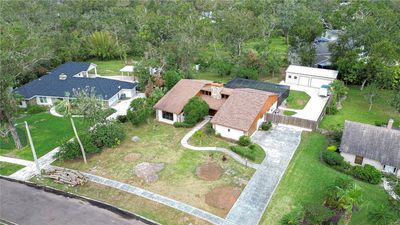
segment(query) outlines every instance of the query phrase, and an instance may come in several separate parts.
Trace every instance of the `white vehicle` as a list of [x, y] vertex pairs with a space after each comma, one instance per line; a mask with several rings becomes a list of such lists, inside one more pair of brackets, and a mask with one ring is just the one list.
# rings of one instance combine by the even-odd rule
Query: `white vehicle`
[[322, 85], [319, 90], [319, 96], [323, 97], [327, 97], [329, 94], [329, 85]]

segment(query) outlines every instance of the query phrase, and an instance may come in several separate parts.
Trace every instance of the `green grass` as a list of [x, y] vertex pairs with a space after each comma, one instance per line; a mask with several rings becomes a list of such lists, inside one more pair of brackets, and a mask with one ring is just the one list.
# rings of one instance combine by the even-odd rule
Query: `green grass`
[[168, 225], [185, 224], [208, 225], [209, 223], [198, 218], [159, 203], [119, 190], [94, 183], [89, 182], [82, 186], [71, 187], [67, 185], [56, 183], [48, 179], [44, 179], [32, 178], [32, 182], [47, 186], [77, 195], [79, 195], [101, 201], [115, 206], [142, 216], [158, 222], [158, 223]]
[[285, 110], [284, 109], [283, 114], [287, 116], [292, 116], [296, 114], [296, 112], [295, 111]]
[[260, 164], [264, 159], [266, 155], [264, 149], [263, 151], [262, 147], [256, 144], [255, 143], [251, 149], [250, 146], [245, 146], [247, 147], [236, 145], [238, 146], [231, 146], [230, 150], [242, 156], [243, 157], [255, 162], [256, 163]]
[[24, 166], [4, 162], [0, 162], [0, 175], [6, 176], [10, 175], [23, 168]]
[[[89, 60], [87, 61], [97, 65], [96, 70], [97, 68], [97, 72], [99, 75], [106, 76], [121, 75], [120, 69], [121, 69], [125, 66], [125, 62], [122, 60], [108, 60], [104, 61], [98, 60]], [[93, 71], [90, 72], [94, 73]]]
[[[15, 144], [11, 134], [10, 132], [6, 138], [0, 137], [0, 149], [15, 149]], [[27, 139], [26, 135], [25, 130], [21, 128], [17, 128], [17, 132], [21, 142], [22, 146], [26, 146], [27, 144]]]
[[386, 90], [380, 90], [377, 98], [374, 103], [371, 111], [368, 111], [369, 105], [364, 96], [365, 91], [361, 91], [359, 87], [353, 86], [349, 88], [347, 97], [342, 103], [343, 108], [335, 115], [326, 115], [320, 124], [321, 128], [329, 129], [338, 126], [343, 126], [345, 120], [360, 122], [369, 124], [373, 124], [377, 121], [386, 122], [392, 117], [395, 121], [395, 125], [400, 125], [400, 113], [396, 112], [394, 108], [390, 106], [389, 102], [394, 91]]
[[[220, 209], [210, 206], [205, 203], [205, 195], [212, 189], [216, 187], [231, 185], [235, 187], [244, 188], [244, 184], [240, 184], [239, 179], [249, 180], [254, 172], [254, 170], [243, 165], [228, 157], [226, 161], [222, 160], [223, 154], [218, 152], [206, 151], [208, 152], [188, 150], [182, 147], [180, 141], [183, 137], [190, 129], [184, 128], [176, 128], [172, 126], [151, 121], [138, 127], [134, 127], [129, 123], [124, 124], [125, 131], [128, 137], [116, 148], [104, 149], [101, 153], [91, 155], [88, 159], [88, 164], [82, 163], [82, 160], [60, 161], [55, 162], [56, 165], [91, 173], [101, 176], [131, 184], [172, 198], [215, 213], [216, 215], [225, 216], [230, 209]], [[159, 174], [159, 179], [155, 182], [150, 184], [146, 183], [140, 178], [134, 175], [133, 168], [138, 164], [143, 162], [164, 163], [165, 167]], [[199, 178], [196, 174], [197, 167], [211, 161], [221, 166], [226, 172], [218, 180], [212, 181], [206, 181]], [[132, 153], [136, 153], [140, 154], [140, 158], [135, 161], [126, 160], [125, 157]], [[132, 136], [137, 136], [141, 139], [137, 142], [130, 141]]]
[[[338, 178], [348, 176], [331, 168], [320, 162], [319, 157], [320, 152], [327, 147], [327, 141], [325, 136], [315, 133], [304, 132], [302, 135], [302, 140], [282, 179], [279, 184], [265, 213], [260, 224], [265, 225], [273, 225], [278, 224], [281, 218], [295, 208], [305, 203], [323, 203], [324, 194], [329, 186]], [[373, 224], [368, 220], [367, 216], [372, 207], [378, 205], [382, 204], [386, 206], [388, 210], [393, 210], [388, 205], [389, 196], [380, 185], [374, 185], [355, 180], [356, 184], [360, 186], [363, 192], [363, 201], [359, 207], [359, 210], [354, 213], [350, 224], [354, 225], [361, 224], [366, 225]]]
[[[36, 152], [38, 157], [40, 157], [44, 155], [53, 149], [58, 146], [63, 142], [73, 137], [73, 131], [69, 119], [65, 118], [55, 117], [48, 113], [39, 113], [30, 115], [28, 114], [16, 120], [18, 128], [25, 130], [24, 121], [27, 121], [29, 126]], [[21, 149], [0, 149], [0, 155], [4, 155], [12, 157], [15, 157], [27, 160], [33, 160], [33, 158], [29, 144]], [[74, 121], [77, 127], [78, 131], [84, 128], [81, 118], [74, 118]]]
[[286, 101], [287, 101], [287, 106], [285, 107], [292, 109], [303, 109], [308, 102], [310, 98], [310, 96], [306, 93], [302, 91], [290, 90], [289, 95]]

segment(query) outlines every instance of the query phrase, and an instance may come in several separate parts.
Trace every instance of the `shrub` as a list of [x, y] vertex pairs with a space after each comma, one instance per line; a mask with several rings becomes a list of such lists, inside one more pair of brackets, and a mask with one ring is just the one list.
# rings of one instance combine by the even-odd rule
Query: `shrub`
[[344, 163], [344, 158], [338, 153], [330, 151], [323, 151], [321, 155], [324, 162], [325, 162], [329, 165], [334, 166], [342, 166]]
[[183, 127], [184, 128], [190, 128], [194, 126], [194, 124], [190, 124], [183, 122], [175, 122], [173, 125], [174, 127], [179, 128]]
[[369, 211], [368, 216], [369, 221], [373, 222], [373, 224], [380, 225], [385, 225], [392, 224], [396, 219], [396, 215], [394, 214], [389, 210], [387, 210], [387, 206], [383, 205], [378, 205], [380, 206], [375, 206]]
[[262, 130], [267, 131], [271, 129], [272, 127], [272, 123], [273, 122], [270, 121], [262, 123], [261, 128]]
[[234, 152], [240, 155], [253, 161], [256, 159], [256, 156], [254, 148], [252, 149], [247, 147], [241, 146], [230, 146], [230, 149]]
[[95, 145], [94, 140], [90, 134], [89, 133], [85, 133], [85, 134], [79, 136], [79, 137], [84, 148], [86, 154], [98, 153], [102, 151], [101, 147]]
[[374, 167], [370, 165], [367, 164], [363, 166], [354, 166], [352, 169], [352, 174], [354, 177], [363, 181], [365, 181], [372, 184], [376, 184], [380, 183], [381, 177], [382, 176], [381, 172]]
[[60, 150], [56, 153], [55, 157], [60, 160], [67, 160], [74, 159], [80, 157], [82, 157], [82, 155], [79, 144], [75, 140], [64, 143], [60, 145]]
[[332, 105], [327, 106], [326, 110], [326, 114], [329, 115], [333, 115], [337, 114], [338, 110], [336, 106], [331, 104]]
[[185, 123], [189, 124], [194, 125], [200, 121], [207, 115], [208, 115], [209, 110], [209, 106], [208, 105], [204, 100], [197, 96], [193, 97], [192, 97], [184, 107], [183, 109], [185, 117]]
[[280, 224], [283, 225], [300, 225], [302, 221], [304, 215], [303, 214], [304, 212], [297, 210], [298, 211], [293, 211], [283, 216], [281, 220], [280, 219]]
[[219, 76], [229, 76], [231, 73], [233, 66], [233, 65], [222, 60], [215, 60], [213, 64], [213, 66], [216, 70]]
[[207, 135], [211, 135], [215, 134], [215, 131], [211, 123], [208, 123], [205, 128], [205, 132]]
[[327, 208], [322, 205], [318, 204], [308, 204], [304, 206], [305, 212], [305, 220], [309, 221], [311, 225], [312, 224], [321, 224], [326, 221], [330, 219], [334, 214], [335, 213], [331, 210]]
[[146, 121], [151, 114], [151, 110], [147, 105], [147, 103], [145, 99], [143, 98], [136, 98], [131, 102], [130, 107], [127, 112], [127, 117], [131, 122], [134, 125], [138, 125]]
[[204, 132], [201, 130], [199, 130], [195, 132], [193, 136], [196, 138], [200, 138], [204, 137]]
[[400, 195], [400, 183], [396, 183], [398, 184], [394, 187], [394, 191], [399, 197]]
[[337, 146], [335, 145], [330, 145], [332, 146], [328, 146], [327, 149], [328, 151], [332, 151], [333, 152], [337, 151]]
[[33, 105], [29, 106], [29, 107], [27, 111], [30, 114], [35, 114], [47, 111], [47, 108], [44, 106], [36, 105]]
[[252, 68], [245, 67], [239, 66], [238, 66], [233, 69], [232, 74], [235, 76], [247, 79], [258, 80], [259, 78], [259, 74], [257, 70]]
[[248, 146], [252, 143], [250, 137], [249, 137], [245, 135], [244, 135], [240, 137], [238, 143], [239, 145], [244, 146]]
[[117, 120], [121, 123], [125, 123], [129, 120], [128, 119], [126, 115], [119, 115], [118, 117], [117, 115]]
[[109, 123], [97, 124], [90, 133], [92, 138], [95, 145], [100, 148], [105, 147], [114, 147], [120, 144], [121, 141], [125, 138], [125, 134], [121, 125], [116, 123], [108, 122]]

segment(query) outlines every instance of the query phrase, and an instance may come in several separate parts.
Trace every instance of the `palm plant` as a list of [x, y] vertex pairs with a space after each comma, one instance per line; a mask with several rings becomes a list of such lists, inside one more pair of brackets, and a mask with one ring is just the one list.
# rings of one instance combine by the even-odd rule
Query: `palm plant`
[[355, 205], [356, 206], [361, 203], [362, 191], [360, 187], [359, 187], [354, 183], [351, 187], [347, 188], [345, 188], [337, 187], [336, 197], [337, 201], [337, 207], [345, 210], [344, 224], [345, 223], [346, 225], [350, 222]]

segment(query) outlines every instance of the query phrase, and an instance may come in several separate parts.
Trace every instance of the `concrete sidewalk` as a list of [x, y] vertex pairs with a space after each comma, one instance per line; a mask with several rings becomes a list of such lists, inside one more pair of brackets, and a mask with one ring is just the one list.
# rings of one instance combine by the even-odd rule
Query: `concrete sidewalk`
[[226, 217], [226, 225], [230, 224], [245, 225], [253, 225], [258, 224], [270, 200], [294, 153], [301, 139], [301, 130], [282, 126], [276, 126], [270, 131], [257, 131], [252, 137], [252, 141], [263, 147], [266, 152], [266, 157], [251, 179]]

